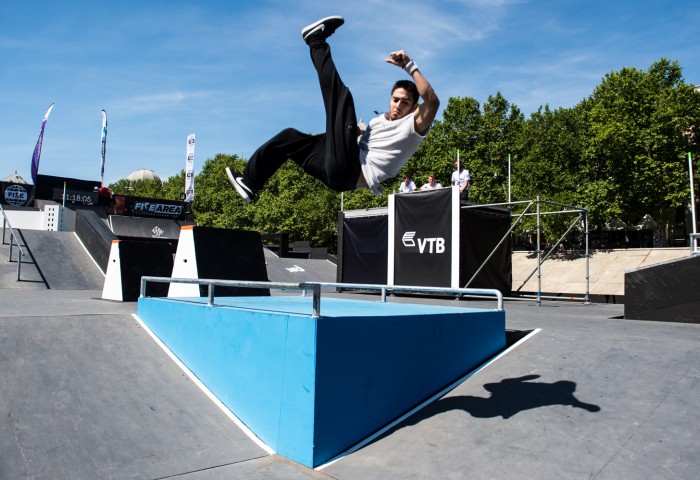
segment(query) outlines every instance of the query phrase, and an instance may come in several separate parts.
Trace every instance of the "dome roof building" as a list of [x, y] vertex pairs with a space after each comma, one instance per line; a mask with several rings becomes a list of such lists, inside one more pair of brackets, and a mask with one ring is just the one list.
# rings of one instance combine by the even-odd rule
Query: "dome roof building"
[[21, 184], [28, 184], [27, 180], [26, 182], [15, 170], [14, 174], [9, 175], [9, 176], [2, 180], [2, 182]]
[[127, 178], [127, 180], [132, 181], [148, 181], [148, 180], [161, 182], [160, 178], [153, 170], [149, 169], [143, 169], [132, 172]]

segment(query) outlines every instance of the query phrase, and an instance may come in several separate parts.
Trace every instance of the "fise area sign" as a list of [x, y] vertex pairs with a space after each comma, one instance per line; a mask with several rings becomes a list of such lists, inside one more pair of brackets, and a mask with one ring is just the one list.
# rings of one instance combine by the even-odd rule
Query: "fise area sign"
[[389, 255], [387, 279], [389, 285], [431, 286], [440, 287], [459, 288], [459, 191], [455, 187], [429, 191], [391, 195], [389, 199]]

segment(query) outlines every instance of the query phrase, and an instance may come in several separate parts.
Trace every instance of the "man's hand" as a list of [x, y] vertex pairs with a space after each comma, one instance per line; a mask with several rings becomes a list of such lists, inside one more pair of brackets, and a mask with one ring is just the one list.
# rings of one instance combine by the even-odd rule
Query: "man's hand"
[[399, 51], [391, 52], [388, 57], [385, 61], [401, 68], [403, 68], [411, 61], [408, 55], [405, 51], [401, 50]]
[[415, 117], [415, 129], [418, 134], [422, 135], [426, 135], [434, 120], [438, 110], [440, 103], [438, 98], [429, 82], [425, 78], [415, 64], [404, 50], [398, 50], [390, 53], [388, 58], [384, 60], [405, 70], [411, 77], [423, 102], [418, 105]]

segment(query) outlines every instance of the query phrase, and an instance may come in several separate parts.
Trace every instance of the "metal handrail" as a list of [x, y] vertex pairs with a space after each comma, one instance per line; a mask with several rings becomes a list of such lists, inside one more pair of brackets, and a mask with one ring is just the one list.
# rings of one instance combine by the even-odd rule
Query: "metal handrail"
[[8, 255], [8, 262], [12, 262], [12, 255], [13, 245], [15, 241], [19, 250], [16, 281], [20, 281], [21, 265], [22, 261], [22, 257], [26, 255], [26, 253], [23, 249], [7, 216], [4, 209], [0, 203], [0, 211], [3, 217], [2, 240], [2, 244], [6, 245], [5, 238], [6, 226], [9, 226], [10, 234], [10, 245]]
[[700, 233], [691, 233], [690, 236], [690, 242], [691, 254], [696, 255], [696, 254], [700, 254], [700, 250], [698, 246], [698, 241], [700, 241]]
[[305, 296], [310, 290], [313, 294], [313, 304], [312, 317], [320, 317], [320, 301], [322, 288], [339, 288], [351, 290], [377, 290], [382, 292], [381, 301], [386, 303], [386, 295], [387, 291], [398, 292], [425, 293], [445, 293], [460, 296], [466, 295], [489, 296], [497, 297], [497, 311], [503, 311], [503, 295], [499, 290], [491, 289], [461, 288], [454, 289], [449, 288], [388, 285], [313, 282], [293, 283], [210, 279], [175, 278], [166, 277], [142, 276], [141, 281], [140, 298], [146, 297], [146, 286], [148, 282], [161, 283], [177, 283], [207, 285], [208, 289], [208, 305], [214, 305], [215, 293], [215, 286], [251, 288], [261, 288], [287, 290], [301, 290]]

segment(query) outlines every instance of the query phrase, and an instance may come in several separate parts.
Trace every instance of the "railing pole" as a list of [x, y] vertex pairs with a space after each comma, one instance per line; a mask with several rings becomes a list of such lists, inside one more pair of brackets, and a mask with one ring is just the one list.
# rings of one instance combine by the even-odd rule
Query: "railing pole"
[[22, 258], [22, 251], [20, 250], [18, 257], [17, 274], [16, 281], [20, 281], [21, 266]]
[[210, 306], [214, 305], [214, 295], [215, 285], [212, 283], [208, 283], [208, 305]]
[[321, 284], [313, 284], [313, 306], [312, 317], [316, 318], [320, 317], [320, 312], [321, 290]]

